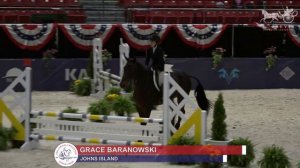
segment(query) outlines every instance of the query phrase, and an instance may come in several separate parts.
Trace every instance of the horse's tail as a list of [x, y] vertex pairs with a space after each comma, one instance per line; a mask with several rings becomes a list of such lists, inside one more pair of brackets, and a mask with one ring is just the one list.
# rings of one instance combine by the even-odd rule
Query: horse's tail
[[197, 78], [193, 76], [188, 76], [191, 78], [197, 81], [197, 86], [194, 92], [194, 94], [196, 98], [198, 106], [202, 109], [207, 111], [208, 112], [211, 106], [211, 104], [209, 100], [208, 100], [204, 91], [204, 89], [201, 83], [198, 78]]

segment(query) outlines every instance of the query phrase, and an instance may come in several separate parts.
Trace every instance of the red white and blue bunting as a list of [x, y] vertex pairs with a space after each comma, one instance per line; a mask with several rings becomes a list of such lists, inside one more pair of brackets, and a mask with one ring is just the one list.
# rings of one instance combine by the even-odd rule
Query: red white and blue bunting
[[[227, 25], [176, 25], [154, 24], [144, 24], [140, 25], [134, 24], [113, 25], [109, 24], [62, 24], [57, 25], [72, 44], [77, 47], [84, 50], [90, 50], [92, 47], [92, 40], [98, 37], [102, 38], [104, 44], [109, 39], [111, 35], [117, 27], [120, 29], [127, 42], [133, 47], [140, 50], [150, 48], [149, 39], [154, 33], [159, 35], [163, 41], [170, 29], [174, 27], [176, 31], [181, 39], [187, 44], [196, 47], [206, 48], [214, 44], [219, 38], [225, 29]], [[15, 44], [22, 49], [35, 50], [40, 50], [51, 40], [57, 31], [57, 26], [54, 24], [34, 24], [30, 25], [24, 24], [7, 24], [2, 26], [4, 30], [11, 40]]]
[[128, 43], [132, 46], [137, 49], [146, 49], [150, 47], [149, 42], [150, 37], [154, 34], [158, 34], [161, 38], [163, 40], [168, 32], [168, 31], [171, 26], [160, 24], [143, 25], [129, 24], [122, 24], [120, 27], [122, 32]]
[[299, 47], [300, 47], [300, 26], [298, 25], [292, 25], [294, 26], [289, 26], [288, 36], [289, 34], [289, 36], [295, 44]]
[[63, 25], [59, 25], [60, 28], [65, 35], [72, 43], [72, 44], [81, 49], [86, 50], [90, 50], [92, 47], [92, 42], [94, 38], [98, 38], [98, 37], [102, 38], [104, 44], [106, 42], [113, 31], [115, 27], [113, 26], [115, 25], [107, 24], [65, 24]]
[[3, 30], [4, 30], [12, 42], [17, 46], [22, 49], [35, 50], [39, 50], [45, 46], [52, 39], [55, 34], [56, 30], [56, 26], [53, 24], [4, 24], [6, 25], [2, 25]]
[[188, 24], [184, 24], [182, 25], [177, 25], [176, 24], [175, 29], [182, 41], [191, 46], [198, 48], [207, 48], [211, 46], [216, 43], [221, 36], [227, 26], [227, 25], [216, 24], [210, 25], [196, 25]]

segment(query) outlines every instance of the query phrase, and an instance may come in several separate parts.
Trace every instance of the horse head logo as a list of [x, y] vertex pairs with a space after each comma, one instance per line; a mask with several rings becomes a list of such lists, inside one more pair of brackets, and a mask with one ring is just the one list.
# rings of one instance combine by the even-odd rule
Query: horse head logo
[[235, 68], [231, 70], [230, 74], [228, 74], [226, 70], [223, 68], [218, 71], [219, 75], [219, 78], [223, 79], [222, 78], [226, 80], [226, 81], [229, 86], [232, 80], [233, 79], [237, 79], [239, 78], [240, 70], [239, 70]]
[[62, 160], [69, 160], [70, 158], [71, 150], [69, 149], [64, 148], [59, 155], [59, 158]]

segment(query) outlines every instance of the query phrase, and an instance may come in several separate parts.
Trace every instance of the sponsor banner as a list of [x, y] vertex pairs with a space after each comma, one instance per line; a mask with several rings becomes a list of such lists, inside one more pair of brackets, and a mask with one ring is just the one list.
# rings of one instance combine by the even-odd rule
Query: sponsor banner
[[43, 91], [64, 91], [69, 90], [71, 82], [75, 80], [83, 78], [87, 76], [87, 69], [86, 71], [88, 60], [86, 59], [56, 59], [48, 61], [43, 60], [39, 59], [34, 59], [30, 61], [30, 64], [28, 64], [28, 59], [24, 60], [1, 60], [0, 73], [0, 91], [4, 90], [8, 86], [12, 80], [16, 78], [20, 72], [24, 70], [26, 66], [32, 66], [32, 90]]
[[[212, 69], [212, 58], [187, 58], [189, 59], [180, 58], [176, 59], [168, 58], [166, 62], [175, 66], [172, 67], [174, 71], [178, 70], [183, 71], [190, 75], [197, 77], [202, 83], [205, 89], [213, 90], [228, 89], [261, 89], [284, 88], [300, 88], [300, 59], [294, 58], [278, 58], [274, 67], [267, 71], [266, 70], [265, 58], [253, 58], [249, 59], [241, 58], [224, 58], [220, 66], [215, 69]], [[48, 61], [38, 59], [30, 60], [26, 59], [26, 60], [19, 59], [15, 60], [6, 60], [2, 59], [0, 68], [0, 91], [4, 90], [9, 84], [20, 72], [24, 70], [25, 66], [32, 66], [32, 84], [33, 90], [42, 91], [68, 91], [72, 81], [82, 78], [87, 76], [87, 70], [88, 59], [56, 59]], [[118, 75], [119, 71], [119, 59], [112, 59], [108, 64], [107, 68], [109, 68], [111, 73]], [[138, 59], [143, 63], [144, 63], [144, 59]], [[191, 81], [195, 84], [194, 80]]]

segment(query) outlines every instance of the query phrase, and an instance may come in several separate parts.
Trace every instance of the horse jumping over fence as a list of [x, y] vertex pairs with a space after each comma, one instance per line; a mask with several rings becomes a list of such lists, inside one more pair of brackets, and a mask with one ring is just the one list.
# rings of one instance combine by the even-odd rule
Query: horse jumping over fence
[[[123, 145], [166, 145], [171, 141], [193, 131], [194, 140], [198, 144], [205, 144], [206, 132], [206, 111], [199, 109], [195, 103], [189, 97], [185, 92], [168, 73], [164, 73], [164, 112], [163, 118], [150, 118], [130, 117], [114, 116], [94, 115], [83, 113], [78, 114], [64, 113], [58, 113], [51, 111], [32, 111], [31, 96], [31, 68], [27, 67], [0, 95], [0, 116], [5, 115], [11, 123], [11, 126], [18, 131], [13, 139], [25, 141], [21, 148], [23, 150], [30, 150], [38, 147], [40, 140], [48, 140], [72, 142], [104, 144]], [[184, 123], [179, 129], [175, 128], [171, 120], [175, 114], [181, 116]], [[18, 120], [11, 109], [17, 106], [24, 107], [24, 114], [22, 118]], [[194, 111], [190, 116], [186, 117], [180, 110], [184, 105], [189, 105]], [[183, 97], [183, 101], [177, 105], [173, 103], [171, 98], [173, 94], [179, 94]], [[14, 91], [15, 86], [20, 86], [19, 83], [24, 88], [24, 92], [19, 94]], [[10, 95], [15, 95], [12, 103], [6, 103], [4, 99]], [[108, 123], [88, 122], [89, 120], [116, 121]], [[150, 135], [141, 135], [141, 131], [146, 129], [150, 131]], [[84, 121], [66, 121], [60, 119], [81, 119]], [[142, 125], [137, 125], [137, 123], [148, 123], [146, 126]], [[21, 123], [25, 120], [25, 128]], [[0, 118], [0, 124], [2, 124], [2, 118]]]
[[[154, 106], [162, 104], [162, 100], [163, 92], [159, 92], [155, 87], [152, 79], [153, 79], [152, 71], [147, 69], [140, 63], [134, 58], [129, 58], [124, 68], [124, 73], [120, 83], [120, 86], [124, 89], [128, 89], [131, 87], [133, 90], [133, 98], [136, 104], [136, 107], [140, 117], [149, 118], [149, 117]], [[185, 72], [174, 71], [171, 76], [188, 95], [191, 90], [192, 84], [190, 79], [193, 78], [197, 80], [198, 84], [195, 90], [195, 94], [199, 107], [204, 110], [208, 111], [210, 106], [202, 85], [198, 79], [194, 77], [188, 76]], [[178, 105], [183, 99], [182, 95], [176, 91], [171, 97], [173, 102], [176, 97]], [[179, 115], [176, 125], [175, 122], [175, 115], [172, 119], [172, 124], [178, 129], [180, 126], [181, 117]], [[182, 113], [186, 113], [183, 105], [181, 109]]]

